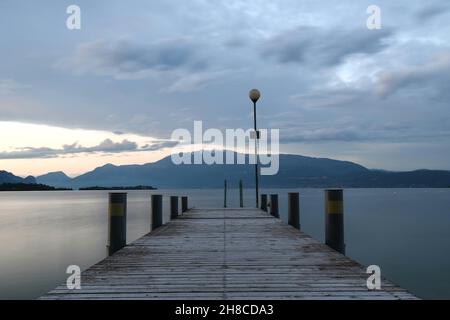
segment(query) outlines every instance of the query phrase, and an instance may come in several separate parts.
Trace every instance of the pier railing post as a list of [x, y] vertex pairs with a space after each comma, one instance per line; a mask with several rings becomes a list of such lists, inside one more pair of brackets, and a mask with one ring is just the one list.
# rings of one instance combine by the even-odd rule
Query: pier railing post
[[333, 249], [345, 255], [344, 230], [343, 200], [343, 189], [332, 189], [330, 190], [325, 190], [325, 243]]
[[227, 180], [224, 180], [224, 208], [228, 207], [227, 206]]
[[240, 203], [240, 207], [242, 208], [244, 207], [243, 200], [243, 187], [242, 180], [240, 180], [239, 183], [239, 187]]
[[108, 250], [109, 256], [126, 246], [126, 227], [127, 205], [127, 193], [109, 193], [109, 219], [108, 223], [109, 227], [108, 240]]
[[159, 227], [162, 226], [163, 222], [162, 201], [162, 195], [152, 195], [151, 198], [151, 212], [152, 220], [151, 218], [152, 224], [152, 229], [150, 230], [154, 230]]
[[299, 198], [299, 193], [288, 193], [288, 224], [300, 230], [300, 217]]
[[182, 199], [182, 211], [183, 213], [187, 211], [188, 209], [188, 198], [187, 196], [183, 196]]
[[271, 194], [270, 197], [270, 214], [275, 217], [278, 218], [279, 218], [278, 200], [278, 194]]
[[175, 219], [177, 218], [179, 213], [179, 209], [178, 204], [179, 204], [179, 200], [178, 196], [171, 196], [170, 199], [170, 205], [171, 219]]
[[261, 210], [265, 211], [265, 212], [269, 211], [267, 209], [267, 196], [266, 194], [262, 194], [261, 197]]

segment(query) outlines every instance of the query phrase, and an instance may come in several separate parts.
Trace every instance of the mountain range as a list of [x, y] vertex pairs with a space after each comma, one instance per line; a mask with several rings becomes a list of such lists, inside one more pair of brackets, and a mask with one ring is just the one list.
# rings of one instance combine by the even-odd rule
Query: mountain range
[[[67, 187], [110, 186], [151, 185], [160, 188], [221, 188], [225, 178], [229, 181], [230, 186], [236, 185], [241, 178], [245, 186], [250, 187], [254, 186], [254, 165], [205, 165], [175, 165], [170, 156], [156, 162], [140, 165], [127, 165], [117, 166], [108, 164], [74, 178], [69, 177], [61, 172], [50, 173], [36, 178], [37, 182], [58, 187]], [[261, 176], [261, 187], [268, 187], [450, 187], [450, 171], [426, 170], [420, 170], [404, 172], [393, 172], [377, 170], [371, 170], [353, 162], [321, 158], [316, 158], [297, 155], [281, 154], [279, 160], [279, 171], [277, 175], [271, 176]], [[249, 163], [247, 155], [245, 163]], [[234, 154], [235, 160], [238, 154]]]
[[[208, 165], [204, 164], [196, 165], [175, 165], [169, 156], [157, 162], [140, 165], [125, 165], [117, 166], [108, 164], [76, 177], [71, 178], [62, 172], [52, 172], [35, 178], [29, 177], [22, 179], [4, 171], [0, 171], [0, 183], [14, 183], [26, 181], [30, 183], [39, 183], [57, 187], [74, 188], [98, 186], [103, 187], [115, 187], [141, 185], [150, 185], [160, 188], [221, 188], [226, 178], [230, 187], [237, 186], [240, 179], [242, 179], [245, 187], [254, 187], [254, 166], [249, 164], [243, 165], [238, 164], [230, 165]], [[272, 176], [260, 176], [260, 186], [268, 188], [323, 187], [450, 187], [450, 171], [438, 170], [420, 170], [400, 172], [395, 172], [369, 169], [353, 162], [336, 160], [324, 158], [316, 158], [297, 155], [281, 154], [279, 160], [279, 173]]]
[[37, 183], [36, 179], [32, 176], [29, 176], [25, 178], [18, 177], [11, 173], [6, 171], [0, 170], [0, 184], [8, 183], [15, 184], [21, 183], [28, 184], [35, 184]]

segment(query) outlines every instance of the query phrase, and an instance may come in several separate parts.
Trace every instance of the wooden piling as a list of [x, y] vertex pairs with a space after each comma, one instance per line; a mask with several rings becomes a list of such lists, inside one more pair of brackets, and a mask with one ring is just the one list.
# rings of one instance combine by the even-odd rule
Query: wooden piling
[[170, 199], [170, 205], [171, 219], [176, 219], [178, 216], [179, 210], [178, 203], [179, 205], [179, 200], [178, 196], [171, 196]]
[[126, 227], [127, 205], [127, 193], [109, 193], [109, 214], [108, 227], [109, 231], [108, 236], [108, 251], [109, 255], [113, 254], [117, 251], [125, 247], [126, 243]]
[[227, 206], [227, 180], [224, 180], [224, 208], [228, 207]]
[[332, 189], [330, 190], [325, 190], [325, 242], [328, 246], [337, 251], [345, 255], [344, 230], [343, 200], [343, 189]]
[[187, 210], [188, 212], [188, 198], [187, 196], [183, 196], [181, 200], [182, 200], [182, 213], [186, 212]]
[[266, 194], [262, 194], [261, 197], [261, 210], [265, 211], [266, 212], [268, 211], [267, 206], [267, 196]]
[[270, 214], [275, 217], [277, 218], [281, 217], [279, 216], [278, 201], [278, 194], [271, 194], [270, 197]]
[[299, 193], [295, 192], [297, 193], [288, 193], [288, 224], [300, 230], [300, 218], [299, 197]]
[[239, 183], [239, 187], [240, 203], [240, 207], [242, 208], [244, 207], [243, 200], [243, 187], [242, 180], [240, 180]]
[[152, 195], [151, 198], [151, 206], [152, 210], [151, 211], [152, 217], [151, 222], [152, 220], [152, 226], [151, 230], [154, 230], [163, 225], [163, 220], [162, 199], [162, 195]]

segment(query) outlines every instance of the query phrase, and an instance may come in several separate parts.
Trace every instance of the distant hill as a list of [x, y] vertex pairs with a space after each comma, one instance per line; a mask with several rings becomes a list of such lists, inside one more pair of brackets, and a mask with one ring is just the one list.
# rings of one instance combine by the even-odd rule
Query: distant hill
[[72, 180], [71, 178], [67, 176], [64, 172], [58, 171], [59, 172], [55, 172], [47, 173], [47, 174], [36, 177], [36, 181], [39, 183], [56, 187], [65, 187], [71, 184]]
[[[72, 179], [61, 172], [48, 174], [37, 178], [38, 182], [56, 186], [74, 188], [96, 186], [103, 187], [114, 186], [151, 185], [160, 188], [222, 188], [224, 179], [228, 180], [230, 186], [237, 186], [239, 179], [243, 180], [245, 187], [254, 187], [254, 165], [173, 165], [170, 156], [157, 162], [141, 165], [127, 165], [117, 166], [109, 164], [103, 166]], [[426, 170], [420, 170], [404, 172], [393, 172], [378, 170], [371, 170], [352, 162], [321, 158], [281, 154], [280, 159], [280, 168], [278, 174], [273, 176], [261, 176], [261, 187], [284, 187], [288, 188], [301, 187], [410, 187], [450, 187], [450, 171]]]
[[16, 176], [13, 174], [9, 172], [5, 171], [0, 171], [0, 184], [10, 183], [14, 184], [15, 183], [32, 184], [36, 184], [36, 180], [34, 177], [30, 176], [23, 178]]

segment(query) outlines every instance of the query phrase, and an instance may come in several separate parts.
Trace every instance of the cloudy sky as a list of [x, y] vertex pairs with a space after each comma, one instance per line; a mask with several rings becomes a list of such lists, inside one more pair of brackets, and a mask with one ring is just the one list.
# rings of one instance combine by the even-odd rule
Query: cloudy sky
[[[169, 140], [172, 130], [179, 128], [193, 129], [193, 120], [203, 120], [205, 128], [249, 128], [252, 124], [252, 109], [247, 95], [250, 88], [258, 87], [263, 95], [258, 105], [259, 126], [263, 128], [280, 128], [281, 152], [355, 161], [368, 167], [395, 170], [426, 168], [450, 169], [450, 2], [446, 0], [419, 1], [411, 0], [394, 1], [384, 0], [358, 1], [342, 0], [218, 1], [214, 0], [124, 1], [0, 0], [0, 168], [20, 175], [37, 174], [60, 170], [75, 175], [109, 162], [116, 164], [152, 162], [168, 154], [173, 145]], [[381, 7], [382, 29], [370, 30], [366, 27], [367, 7], [373, 4]], [[81, 30], [68, 30], [66, 7], [76, 3], [81, 9]]]

